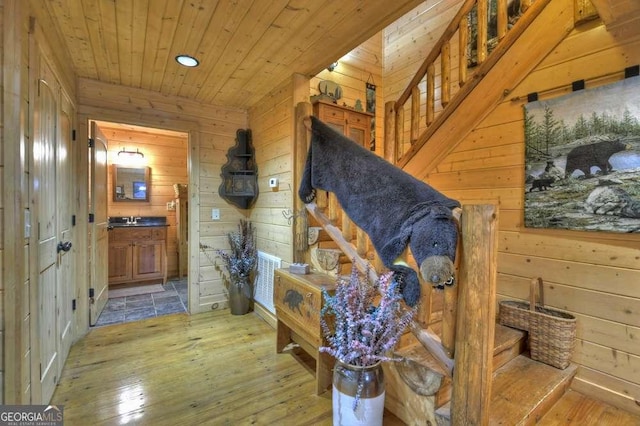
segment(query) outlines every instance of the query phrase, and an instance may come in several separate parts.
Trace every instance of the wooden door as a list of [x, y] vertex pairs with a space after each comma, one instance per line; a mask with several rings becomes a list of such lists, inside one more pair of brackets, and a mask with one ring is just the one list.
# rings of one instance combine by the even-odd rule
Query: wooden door
[[32, 350], [31, 391], [32, 402], [47, 403], [51, 398], [73, 339], [72, 318], [73, 314], [72, 301], [75, 290], [75, 279], [73, 246], [72, 209], [73, 180], [72, 147], [73, 106], [61, 89], [50, 66], [42, 57], [38, 56], [33, 60], [32, 71], [36, 74], [33, 101], [33, 141], [32, 150], [33, 172], [31, 183], [33, 193], [32, 208], [34, 219], [33, 246], [35, 250], [32, 261], [31, 277], [34, 287], [31, 297], [31, 346]]
[[90, 211], [93, 217], [92, 248], [92, 258], [93, 272], [90, 293], [90, 325], [95, 325], [100, 314], [106, 305], [108, 298], [108, 228], [107, 201], [108, 191], [107, 178], [108, 174], [107, 165], [107, 139], [96, 123], [91, 122], [91, 137], [90, 148], [91, 154]]
[[72, 328], [73, 320], [73, 310], [72, 303], [76, 286], [76, 275], [74, 266], [75, 256], [73, 233], [73, 221], [74, 213], [72, 209], [73, 185], [72, 141], [74, 117], [73, 105], [65, 94], [61, 92], [58, 136], [56, 154], [56, 201], [58, 245], [57, 247], [58, 257], [57, 292], [58, 300], [58, 320], [60, 337], [61, 369], [70, 349], [73, 338]]
[[56, 183], [55, 179], [56, 167], [55, 151], [56, 147], [56, 115], [57, 110], [55, 81], [49, 68], [43, 63], [38, 84], [34, 112], [34, 135], [33, 151], [34, 171], [33, 184], [35, 208], [35, 227], [37, 250], [37, 271], [36, 316], [35, 320], [36, 332], [32, 337], [32, 344], [36, 345], [37, 353], [34, 375], [37, 380], [32, 396], [35, 400], [48, 401], [52, 395], [57, 381], [58, 371], [58, 333], [56, 313], [57, 283], [57, 250]]

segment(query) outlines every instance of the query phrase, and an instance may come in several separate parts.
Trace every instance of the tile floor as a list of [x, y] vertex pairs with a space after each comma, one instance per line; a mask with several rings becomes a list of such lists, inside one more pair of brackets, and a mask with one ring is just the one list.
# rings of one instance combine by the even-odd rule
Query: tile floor
[[187, 278], [168, 280], [164, 286], [165, 291], [161, 292], [131, 296], [122, 297], [109, 299], [95, 326], [101, 326], [129, 322], [170, 314], [186, 312], [188, 294], [187, 291]]

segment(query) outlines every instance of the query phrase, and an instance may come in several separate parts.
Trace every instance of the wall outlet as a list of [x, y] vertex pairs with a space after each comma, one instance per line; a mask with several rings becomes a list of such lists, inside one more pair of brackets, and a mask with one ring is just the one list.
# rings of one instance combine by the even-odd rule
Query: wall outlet
[[276, 177], [274, 177], [269, 179], [269, 187], [272, 188], [277, 188], [278, 186], [278, 178]]
[[214, 220], [220, 220], [220, 209], [214, 208], [211, 211], [211, 219]]
[[166, 206], [167, 211], [175, 211], [176, 209], [176, 205], [175, 201], [170, 201], [172, 202], [168, 202]]

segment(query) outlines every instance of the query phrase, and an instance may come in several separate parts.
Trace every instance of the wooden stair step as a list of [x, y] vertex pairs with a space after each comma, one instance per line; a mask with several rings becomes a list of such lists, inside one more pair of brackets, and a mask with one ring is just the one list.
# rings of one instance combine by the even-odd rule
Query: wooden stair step
[[496, 323], [494, 343], [494, 347], [493, 370], [496, 370], [518, 356], [526, 350], [526, 344], [527, 332], [504, 326], [498, 323]]
[[573, 364], [563, 370], [535, 361], [522, 354], [495, 371], [492, 387], [492, 396], [490, 404], [490, 425], [528, 425], [535, 424], [565, 393], [577, 371], [577, 366]]
[[[489, 407], [490, 417], [489, 424], [497, 426], [502, 425], [515, 425], [520, 426], [536, 424], [565, 393], [577, 371], [577, 366], [573, 364], [563, 370], [535, 361], [525, 355], [520, 355], [496, 370], [493, 377], [491, 402]], [[438, 425], [450, 425], [450, 401], [436, 411], [436, 418]]]

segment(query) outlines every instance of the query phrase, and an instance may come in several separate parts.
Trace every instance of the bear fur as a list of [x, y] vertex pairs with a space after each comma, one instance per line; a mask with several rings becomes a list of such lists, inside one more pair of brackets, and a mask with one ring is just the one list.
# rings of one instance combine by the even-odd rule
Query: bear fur
[[452, 215], [452, 209], [460, 206], [458, 201], [451, 199], [364, 148], [328, 126], [315, 117], [311, 117], [312, 123], [312, 137], [298, 194], [305, 203], [314, 201], [316, 189], [333, 192], [350, 219], [366, 232], [385, 266], [391, 270], [401, 286], [404, 299], [409, 306], [415, 306], [420, 298], [420, 285], [415, 271], [407, 266], [394, 263], [408, 245], [424, 279], [438, 288], [453, 284], [453, 273], [458, 234], [457, 227]]
[[613, 170], [612, 166], [609, 161], [610, 157], [614, 154], [629, 148], [625, 144], [619, 141], [602, 141], [573, 148], [568, 154], [565, 170], [565, 178], [569, 178], [575, 170], [579, 170], [583, 172], [586, 178], [592, 177], [590, 168], [594, 166], [599, 168], [603, 174], [607, 174]]

